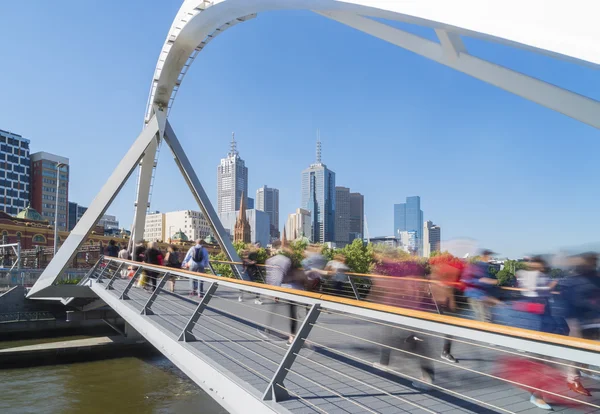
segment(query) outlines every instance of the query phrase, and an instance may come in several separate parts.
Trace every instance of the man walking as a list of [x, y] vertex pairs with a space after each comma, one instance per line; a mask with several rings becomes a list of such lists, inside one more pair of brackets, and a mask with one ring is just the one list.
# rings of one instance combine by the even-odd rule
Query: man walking
[[[209, 256], [208, 252], [204, 247], [204, 240], [198, 239], [195, 246], [191, 247], [188, 251], [182, 263], [182, 268], [185, 268], [193, 272], [198, 272], [203, 273], [208, 265], [209, 263]], [[190, 290], [191, 288], [190, 296], [203, 296], [203, 281], [200, 281], [200, 289], [198, 293], [198, 281], [194, 279], [190, 279]]]

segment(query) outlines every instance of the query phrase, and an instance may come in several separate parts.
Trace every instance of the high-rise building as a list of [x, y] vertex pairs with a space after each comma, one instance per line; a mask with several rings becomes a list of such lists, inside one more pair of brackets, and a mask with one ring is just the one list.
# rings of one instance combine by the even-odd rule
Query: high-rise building
[[255, 199], [250, 197], [246, 197], [247, 201], [247, 205], [248, 209], [254, 209], [255, 207]]
[[104, 227], [106, 231], [107, 230], [115, 230], [119, 229], [119, 222], [115, 216], [105, 214], [102, 217], [98, 222], [98, 225]]
[[[64, 231], [68, 230], [68, 219], [67, 221], [68, 210], [69, 159], [67, 158], [45, 152], [38, 152], [30, 155], [31, 167], [31, 191], [30, 198], [32, 207], [40, 213], [43, 218], [54, 224], [55, 218], [56, 207], [58, 204], [58, 217], [56, 221], [59, 230]], [[57, 167], [59, 164], [60, 187], [57, 195]]]
[[421, 255], [423, 250], [423, 234], [423, 212], [420, 206], [420, 197], [418, 196], [406, 197], [406, 203], [396, 204], [394, 206], [394, 235], [398, 238], [401, 231], [416, 232], [416, 242], [417, 254]]
[[71, 231], [79, 221], [88, 208], [80, 205], [74, 202], [68, 202], [68, 230]]
[[307, 169], [302, 172], [301, 205], [303, 209], [310, 211], [311, 215], [311, 233], [309, 237], [310, 241], [316, 243], [322, 243], [335, 241], [335, 210], [336, 206], [335, 193], [335, 173], [327, 168], [327, 166], [321, 162], [321, 143], [318, 139], [317, 146], [316, 162]]
[[354, 239], [364, 239], [364, 196], [359, 193], [350, 193], [350, 226], [349, 230], [350, 234], [349, 242], [351, 243]]
[[286, 235], [288, 240], [294, 240], [299, 239], [304, 237], [309, 238], [312, 229], [311, 224], [311, 215], [310, 211], [300, 208], [296, 210], [296, 213], [289, 214], [285, 228], [286, 230]]
[[423, 228], [423, 257], [430, 257], [431, 253], [436, 252], [434, 251], [441, 252], [441, 230], [440, 226], [435, 225], [430, 221], [425, 221]]
[[407, 252], [413, 255], [419, 254], [419, 246], [418, 231], [401, 231], [398, 233], [402, 248]]
[[265, 212], [269, 215], [271, 225], [270, 233], [272, 241], [279, 238], [279, 190], [275, 188], [270, 188], [265, 185], [256, 191], [256, 209]]
[[335, 189], [336, 198], [335, 199], [336, 203], [335, 210], [335, 231], [334, 229], [336, 247], [341, 248], [347, 245], [350, 240], [350, 189], [346, 187], [336, 186]]
[[244, 160], [240, 158], [237, 148], [234, 134], [232, 132], [232, 140], [230, 146], [230, 150], [226, 158], [221, 159], [217, 174], [217, 182], [218, 214], [239, 210], [242, 196], [246, 197], [248, 193], [248, 169], [245, 165]]
[[0, 210], [12, 215], [16, 215], [28, 205], [30, 197], [30, 154], [29, 145], [30, 141], [17, 134], [2, 130], [0, 130]]

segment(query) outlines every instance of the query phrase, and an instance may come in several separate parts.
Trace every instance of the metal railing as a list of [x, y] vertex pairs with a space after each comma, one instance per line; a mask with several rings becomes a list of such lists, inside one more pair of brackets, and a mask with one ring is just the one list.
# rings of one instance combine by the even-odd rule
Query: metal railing
[[[38, 279], [44, 270], [42, 269], [13, 269], [15, 270], [0, 271], [0, 286], [15, 286], [19, 285], [26, 286], [32, 286]], [[88, 272], [87, 270], [79, 269], [68, 269], [56, 280], [57, 284], [78, 280], [84, 277]]]
[[[309, 292], [122, 260], [105, 258], [89, 277], [93, 290], [119, 298], [117, 303], [134, 307], [140, 314], [165, 327], [175, 340], [191, 344], [253, 377], [251, 385], [261, 392], [264, 400], [274, 400], [284, 405], [291, 401], [317, 412], [336, 411], [331, 405], [334, 400], [359, 412], [376, 412], [396, 406], [416, 407], [426, 412], [440, 412], [414, 397], [414, 387], [431, 391], [431, 398], [448, 407], [457, 399], [471, 405], [474, 411], [513, 412], [533, 394], [553, 404], [600, 410], [600, 399], [582, 397], [567, 388], [567, 374], [573, 379], [583, 372], [589, 377], [600, 376], [600, 342], [475, 321], [416, 308], [392, 306], [354, 298], [334, 296], [323, 292]], [[190, 297], [188, 288], [181, 289], [181, 282], [204, 282], [206, 288], [200, 297]], [[265, 307], [246, 302], [239, 292], [259, 295]], [[449, 343], [459, 363], [442, 358]], [[406, 292], [387, 289], [386, 293], [404, 298]], [[123, 276], [122, 270], [129, 267], [135, 268], [132, 277]], [[412, 386], [405, 381], [415, 381]]]
[[23, 322], [33, 321], [50, 320], [54, 320], [57, 318], [51, 312], [41, 311], [35, 311], [31, 312], [22, 312], [4, 313], [0, 313], [0, 323]]

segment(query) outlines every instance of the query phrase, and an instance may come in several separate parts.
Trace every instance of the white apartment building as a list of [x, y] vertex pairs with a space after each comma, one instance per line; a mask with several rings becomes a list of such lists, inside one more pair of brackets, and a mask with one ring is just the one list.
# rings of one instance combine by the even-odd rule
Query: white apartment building
[[286, 236], [288, 240], [295, 240], [303, 237], [310, 238], [311, 233], [312, 229], [311, 224], [311, 212], [305, 209], [299, 208], [295, 211], [297, 212], [288, 215], [288, 219], [286, 225]]
[[198, 211], [188, 210], [169, 212], [165, 213], [164, 228], [164, 240], [167, 241], [176, 233], [180, 230], [187, 236], [190, 241], [195, 240], [199, 238], [204, 239], [211, 233], [210, 225], [202, 213]]
[[201, 212], [190, 210], [177, 211], [164, 213], [156, 212], [147, 214], [145, 223], [144, 236], [144, 241], [162, 241], [167, 242], [174, 235], [181, 230], [190, 240], [195, 240], [199, 238], [204, 239], [211, 233], [210, 225]]
[[146, 216], [144, 231], [144, 241], [160, 241], [165, 240], [164, 224], [165, 222], [165, 214], [158, 212], [149, 212]]

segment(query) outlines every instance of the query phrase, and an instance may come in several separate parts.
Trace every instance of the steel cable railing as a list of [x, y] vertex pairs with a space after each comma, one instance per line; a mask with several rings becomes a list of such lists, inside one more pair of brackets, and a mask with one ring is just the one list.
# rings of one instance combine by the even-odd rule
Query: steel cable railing
[[[97, 287], [105, 287], [112, 283], [115, 296], [122, 296], [132, 280], [121, 280], [119, 269], [124, 265], [141, 267], [156, 289], [129, 288], [130, 303], [141, 313], [150, 308], [148, 316], [171, 326], [171, 332], [187, 333], [208, 351], [222, 355], [224, 368], [248, 371], [261, 381], [252, 385], [263, 391], [265, 382], [270, 385], [264, 396], [283, 402], [286, 395], [303, 403], [306, 409], [325, 413], [352, 406], [351, 412], [379, 412], [386, 407], [403, 406], [427, 412], [436, 412], [413, 397], [414, 393], [397, 394], [408, 386], [398, 382], [405, 379], [424, 384], [434, 392], [431, 397], [447, 408], [453, 406], [450, 398], [458, 398], [473, 405], [474, 412], [480, 412], [476, 407], [501, 412], [514, 412], [511, 406], [527, 399], [532, 392], [555, 404], [600, 410], [600, 400], [586, 400], [566, 390], [565, 371], [578, 369], [593, 374], [600, 372], [596, 367], [582, 367], [580, 363], [588, 363], [599, 360], [600, 345], [589, 341], [478, 322], [440, 314], [436, 306], [424, 307], [403, 286], [382, 293], [406, 299], [414, 308], [403, 309], [345, 296], [330, 296], [334, 289], [326, 288], [317, 292], [297, 291], [244, 281], [240, 281], [126, 261], [111, 262], [105, 259], [104, 271], [96, 276]], [[521, 380], [512, 374], [516, 366], [504, 363], [503, 358], [514, 358], [517, 363], [529, 361], [550, 369], [565, 383], [561, 390], [554, 381], [533, 383], [528, 372]], [[173, 293], [166, 289], [166, 281], [170, 274], [184, 280], [202, 281], [218, 289], [203, 298], [186, 297], [181, 287]], [[454, 363], [434, 357], [432, 350], [448, 339], [452, 340], [459, 363]], [[420, 347], [412, 348], [405, 341], [386, 338], [381, 332], [388, 330], [396, 336], [418, 336]], [[264, 305], [256, 305], [236, 300], [239, 291], [261, 295]], [[423, 363], [435, 368], [436, 378], [431, 382], [419, 377], [419, 368]], [[290, 336], [288, 325], [293, 319], [300, 327], [287, 347], [278, 338]], [[394, 356], [387, 367], [374, 363], [383, 348]], [[207, 301], [207, 308], [192, 325], [187, 322], [203, 301]], [[284, 310], [291, 307], [309, 308], [305, 317], [289, 315]], [[417, 295], [434, 303], [431, 293], [422, 288]], [[496, 392], [513, 395], [510, 399], [494, 398]], [[376, 395], [376, 406], [365, 401], [368, 395]], [[316, 312], [317, 321], [306, 323]], [[483, 355], [483, 361], [474, 361], [476, 355]], [[460, 385], [466, 380], [471, 386]]]

